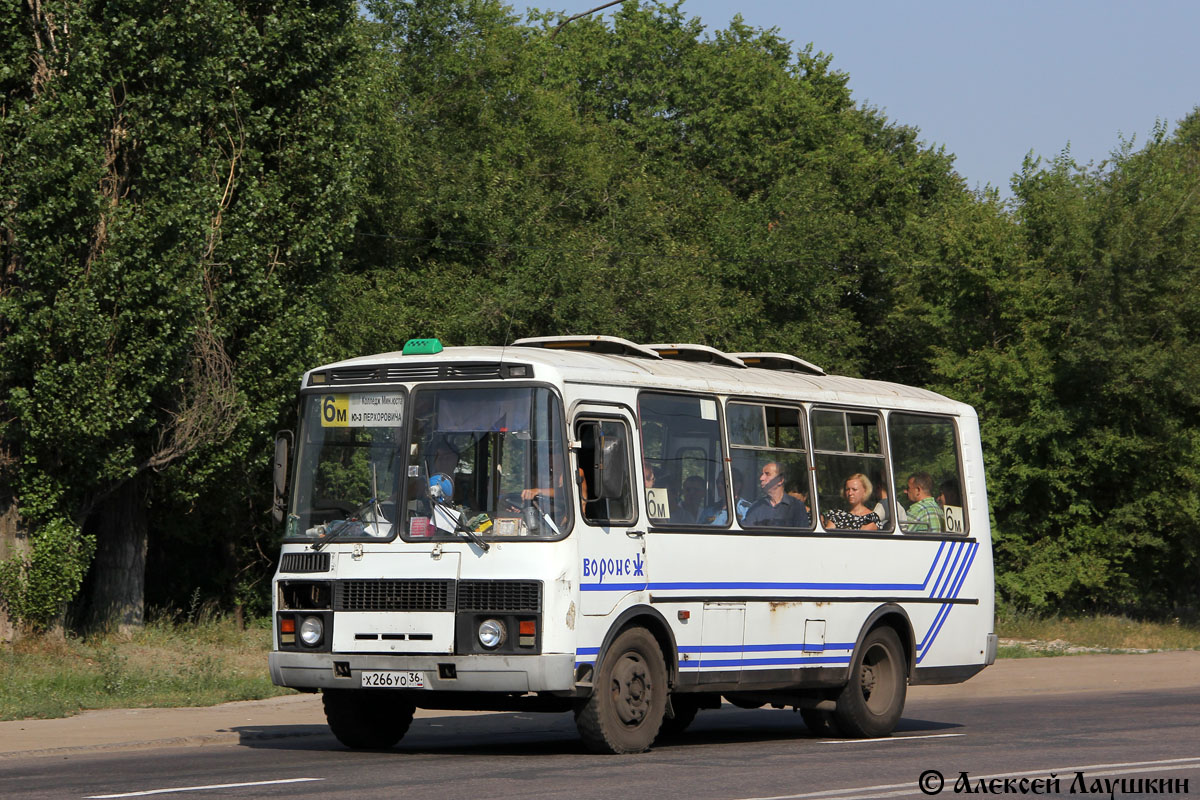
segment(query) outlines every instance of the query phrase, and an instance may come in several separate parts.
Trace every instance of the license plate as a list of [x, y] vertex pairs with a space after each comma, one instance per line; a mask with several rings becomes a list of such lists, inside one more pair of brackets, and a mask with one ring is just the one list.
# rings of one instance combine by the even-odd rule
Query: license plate
[[361, 673], [360, 686], [365, 687], [423, 689], [428, 688], [424, 673], [411, 671], [364, 671]]

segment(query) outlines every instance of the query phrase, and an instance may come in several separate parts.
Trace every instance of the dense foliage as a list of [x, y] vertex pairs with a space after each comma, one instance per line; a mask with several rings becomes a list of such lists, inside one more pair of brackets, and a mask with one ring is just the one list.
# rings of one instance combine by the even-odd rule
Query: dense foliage
[[1103, 166], [1028, 159], [1014, 178], [1014, 201], [967, 191], [948, 152], [921, 143], [918, 131], [856, 104], [830, 57], [739, 22], [709, 33], [676, 5], [628, 2], [609, 17], [536, 16], [524, 22], [493, 0], [258, 2], [254, 0], [189, 0], [166, 9], [134, 0], [83, 3], [0, 1], [0, 538], [28, 535], [31, 547], [0, 550], [0, 593], [9, 612], [35, 625], [56, 619], [71, 601], [79, 619], [137, 624], [148, 601], [178, 607], [194, 592], [261, 612], [276, 534], [269, 522], [267, 462], [274, 428], [289, 426], [295, 379], [306, 364], [395, 347], [416, 334], [465, 345], [572, 332], [794, 352], [838, 372], [924, 385], [976, 405], [983, 421], [1002, 601], [1034, 610], [1060, 605], [1164, 613], [1195, 606], [1200, 569], [1200, 410], [1196, 250], [1200, 243], [1200, 114], [1138, 148], [1124, 142]]

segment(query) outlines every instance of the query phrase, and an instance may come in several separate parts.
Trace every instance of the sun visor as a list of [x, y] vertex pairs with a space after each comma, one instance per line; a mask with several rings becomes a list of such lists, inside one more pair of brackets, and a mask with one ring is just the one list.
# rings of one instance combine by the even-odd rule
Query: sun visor
[[483, 392], [443, 392], [438, 395], [436, 430], [443, 433], [513, 432], [530, 430], [531, 404], [529, 389], [500, 390]]

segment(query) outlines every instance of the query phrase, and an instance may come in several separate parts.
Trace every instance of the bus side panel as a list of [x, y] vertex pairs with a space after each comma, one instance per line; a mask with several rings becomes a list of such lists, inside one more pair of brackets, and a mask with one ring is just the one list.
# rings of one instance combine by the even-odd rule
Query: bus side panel
[[[990, 581], [968, 579], [974, 571], [991, 567], [977, 562], [982, 546], [969, 538], [938, 539], [903, 537], [764, 535], [731, 532], [722, 534], [651, 533], [648, 537], [648, 560], [652, 567], [650, 592], [653, 603], [674, 620], [677, 608], [701, 609], [701, 636], [688, 635], [678, 626], [681, 674], [699, 673], [698, 683], [736, 681], [743, 686], [776, 682], [791, 671], [803, 669], [848, 670], [865, 619], [879, 606], [889, 602], [903, 605], [911, 620], [919, 665], [982, 664], [981, 646], [991, 623], [981, 625], [981, 615], [991, 613], [991, 597], [982, 598], [973, 592]], [[732, 625], [731, 605], [745, 607], [740, 631]]]

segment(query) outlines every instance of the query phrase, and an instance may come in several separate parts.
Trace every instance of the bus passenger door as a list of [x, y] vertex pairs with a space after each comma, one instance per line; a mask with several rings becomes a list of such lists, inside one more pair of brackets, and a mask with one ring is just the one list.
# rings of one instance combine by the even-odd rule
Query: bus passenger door
[[624, 596], [647, 589], [644, 528], [638, 529], [638, 507], [635, 501], [632, 439], [633, 421], [629, 412], [608, 406], [578, 408], [573, 425], [573, 437], [579, 444], [575, 471], [580, 506], [579, 545], [582, 564], [580, 587], [582, 613], [586, 615], [605, 615], [611, 613]]

